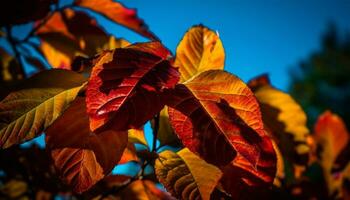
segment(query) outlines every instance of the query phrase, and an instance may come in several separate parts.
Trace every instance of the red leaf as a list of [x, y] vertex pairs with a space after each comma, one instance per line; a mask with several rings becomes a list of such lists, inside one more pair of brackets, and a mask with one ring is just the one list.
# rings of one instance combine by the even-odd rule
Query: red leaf
[[142, 19], [138, 18], [137, 13], [136, 15], [136, 10], [127, 8], [120, 3], [112, 0], [76, 0], [75, 5], [82, 7], [87, 8], [104, 16], [108, 18], [114, 22], [122, 25], [130, 29], [135, 31], [144, 36], [154, 40], [159, 40], [153, 33], [149, 31], [147, 26]]
[[84, 98], [80, 97], [75, 100], [75, 101], [65, 112], [62, 116], [57, 119], [47, 130], [47, 138], [46, 136], [47, 147], [50, 151], [55, 165], [64, 181], [66, 183], [72, 186], [75, 192], [81, 193], [87, 190], [102, 178], [110, 173], [114, 166], [118, 163], [127, 144], [127, 132], [116, 131], [111, 128], [95, 133], [90, 131], [88, 117], [86, 113]]
[[153, 116], [160, 111], [164, 104], [161, 100], [161, 93], [164, 89], [171, 88], [179, 81], [179, 74], [176, 68], [173, 67], [167, 59], [171, 53], [158, 42], [151, 42], [149, 43], [141, 43], [129, 46], [125, 48], [119, 48], [109, 52], [105, 52], [96, 63], [92, 70], [91, 76], [87, 88], [87, 110], [90, 117], [90, 126], [92, 130], [99, 128], [113, 117], [117, 129], [122, 130], [139, 127]]

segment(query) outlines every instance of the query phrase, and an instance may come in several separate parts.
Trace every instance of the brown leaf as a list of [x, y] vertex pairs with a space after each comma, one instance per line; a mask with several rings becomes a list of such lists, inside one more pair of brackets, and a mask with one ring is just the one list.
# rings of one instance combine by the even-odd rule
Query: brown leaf
[[87, 190], [109, 173], [119, 161], [127, 144], [127, 132], [115, 131], [114, 132], [113, 127], [97, 132], [90, 132], [88, 117], [86, 113], [84, 97], [78, 97], [73, 103], [65, 112], [62, 116], [55, 121], [47, 130], [47, 135], [46, 140], [47, 144], [47, 148], [49, 148], [56, 167], [60, 173], [64, 181], [71, 186], [72, 186], [75, 192], [81, 193]]

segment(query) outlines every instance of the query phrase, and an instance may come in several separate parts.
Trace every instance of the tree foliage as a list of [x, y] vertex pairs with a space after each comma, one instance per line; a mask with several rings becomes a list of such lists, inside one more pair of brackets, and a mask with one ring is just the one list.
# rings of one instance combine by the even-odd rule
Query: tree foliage
[[337, 113], [344, 118], [346, 124], [350, 124], [350, 112], [347, 106], [348, 100], [350, 97], [350, 83], [349, 79], [350, 69], [350, 38], [349, 33], [343, 34], [339, 31], [337, 29], [335, 25], [330, 25], [327, 31], [323, 36], [320, 50], [312, 53], [308, 58], [300, 62], [298, 70], [292, 71], [292, 81], [290, 87], [290, 92], [301, 104], [308, 114], [310, 123], [311, 124], [315, 122], [318, 115], [322, 113], [325, 109], [330, 109]]
[[[347, 197], [347, 190], [343, 187], [349, 177], [348, 159], [343, 156], [347, 152], [348, 132], [341, 118], [329, 111], [320, 116], [312, 136], [306, 125], [306, 114], [291, 96], [273, 87], [266, 76], [257, 77], [246, 84], [236, 76], [224, 70], [225, 54], [221, 39], [214, 31], [203, 25], [193, 26], [186, 32], [173, 55], [149, 29], [145, 23], [136, 15], [136, 11], [112, 0], [76, 0], [68, 4], [45, 0], [41, 4], [36, 0], [30, 0], [34, 9], [22, 15], [0, 18], [6, 34], [0, 36], [6, 38], [11, 46], [12, 52], [1, 49], [1, 79], [0, 124], [0, 197], [7, 199], [53, 199], [57, 197], [68, 197], [82, 199], [227, 199], [309, 198], [318, 197], [317, 186], [324, 186], [324, 197]], [[107, 33], [104, 28], [92, 18], [92, 12], [130, 29], [152, 40], [144, 43], [130, 43]], [[131, 163], [137, 165], [138, 169], [133, 175], [111, 174], [113, 167]], [[24, 148], [18, 145], [36, 137], [45, 133], [46, 149], [34, 147]], [[14, 25], [30, 22], [32, 29], [23, 39], [16, 38], [12, 32]], [[309, 173], [313, 166], [320, 166], [320, 177], [324, 177], [323, 181], [315, 181]], [[152, 143], [146, 140], [144, 126], [149, 120], [152, 125]], [[29, 64], [37, 68], [36, 74], [28, 78], [23, 67]], [[22, 8], [27, 4], [19, 2], [17, 6], [9, 6], [9, 10]], [[26, 53], [26, 47], [33, 51], [33, 55]], [[47, 70], [44, 61], [51, 66]], [[164, 185], [165, 190], [161, 189], [158, 184]]]

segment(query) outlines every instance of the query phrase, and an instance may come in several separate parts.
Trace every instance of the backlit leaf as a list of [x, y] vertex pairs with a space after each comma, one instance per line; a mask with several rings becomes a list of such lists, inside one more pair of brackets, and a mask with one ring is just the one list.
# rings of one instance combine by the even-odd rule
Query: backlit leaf
[[169, 104], [169, 111], [170, 121], [176, 133], [182, 141], [184, 145], [208, 162], [221, 167], [224, 171], [223, 181], [225, 190], [229, 191], [232, 195], [238, 193], [246, 187], [254, 185], [267, 185], [271, 184], [274, 178], [276, 170], [276, 156], [270, 138], [264, 130], [258, 103], [250, 89], [239, 79], [235, 76], [220, 70], [211, 70], [202, 73], [191, 80], [177, 86], [174, 91], [169, 92], [170, 97]]
[[129, 129], [128, 132], [128, 140], [133, 143], [137, 143], [142, 144], [146, 146], [147, 146], [147, 143], [145, 138], [145, 134], [143, 128], [139, 128], [141, 129]]
[[82, 97], [78, 97], [72, 104], [46, 131], [47, 136], [46, 139], [47, 147], [50, 151], [55, 165], [64, 181], [69, 185], [73, 187], [74, 191], [80, 193], [87, 190], [106, 175], [108, 175], [120, 159], [127, 144], [127, 132], [114, 131], [113, 127], [97, 132], [91, 132], [89, 128], [89, 122], [86, 110], [85, 99]]
[[78, 6], [89, 9], [102, 15], [108, 18], [114, 22], [122, 25], [144, 36], [157, 41], [157, 37], [153, 33], [149, 31], [147, 26], [142, 19], [138, 18], [137, 13], [136, 15], [136, 10], [124, 7], [121, 3], [110, 0], [75, 0], [75, 5]]
[[166, 187], [166, 189], [179, 199], [198, 199], [209, 200], [212, 192], [217, 185], [223, 173], [216, 167], [212, 165], [207, 163], [186, 148], [176, 153], [169, 151], [165, 151], [160, 154], [158, 160], [156, 160], [155, 168], [157, 176], [162, 184]]
[[[56, 71], [44, 72], [35, 76], [25, 83], [30, 86], [34, 85], [34, 89], [22, 89], [9, 94], [7, 97], [0, 102], [0, 147], [5, 148], [24, 142], [40, 135], [52, 122], [56, 120], [76, 97], [79, 91], [81, 90], [84, 79], [72, 72], [62, 73], [61, 80], [53, 79], [56, 75]], [[73, 78], [77, 77], [77, 79], [73, 79], [68, 82], [64, 82], [68, 77]], [[50, 81], [40, 82], [47, 79], [48, 75], [52, 80]], [[39, 82], [45, 84], [38, 87], [35, 87]]]
[[[68, 69], [70, 69], [73, 58], [78, 54], [79, 48], [73, 41], [58, 34], [45, 34], [45, 38], [52, 43], [50, 43], [45, 40], [41, 41], [40, 48], [48, 62], [53, 68]], [[42, 38], [44, 38], [44, 35], [42, 35]], [[47, 39], [51, 37], [53, 39]]]
[[135, 145], [133, 143], [129, 142], [126, 148], [125, 148], [121, 158], [119, 162], [117, 163], [120, 164], [124, 164], [131, 161], [137, 161], [135, 162], [139, 161], [138, 157], [137, 157]]
[[180, 138], [185, 146], [189, 148], [191, 151], [196, 152], [207, 161], [220, 166], [230, 163], [235, 156], [235, 151], [244, 156], [254, 167], [259, 159], [260, 151], [257, 144], [261, 140], [259, 136], [254, 130], [262, 130], [263, 126], [261, 118], [258, 104], [253, 94], [245, 84], [237, 77], [226, 72], [217, 70], [210, 70], [201, 74], [185, 84], [179, 84], [174, 91], [168, 94], [172, 96], [169, 111], [170, 121], [176, 133]]
[[323, 170], [326, 181], [327, 181], [330, 194], [331, 194], [337, 189], [339, 189], [340, 185], [339, 179], [332, 175], [332, 167], [336, 159], [339, 154], [346, 146], [349, 141], [349, 134], [343, 121], [340, 117], [334, 114], [329, 111], [327, 111], [320, 115], [315, 125], [314, 134], [314, 138], [321, 152], [320, 160]]
[[126, 41], [121, 39], [117, 39], [112, 36], [108, 36], [103, 29], [99, 27], [96, 21], [83, 12], [70, 9], [65, 9], [61, 12], [55, 12], [45, 25], [40, 28], [37, 33], [41, 40], [41, 49], [50, 64], [56, 68], [70, 68], [74, 57], [78, 55], [82, 55], [93, 56], [101, 51], [128, 45]]
[[18, 63], [13, 56], [11, 56], [8, 52], [1, 48], [0, 49], [0, 75], [1, 75], [0, 79], [0, 83], [8, 82], [13, 81], [19, 80], [23, 78], [21, 74], [20, 74], [18, 70], [19, 66]]
[[142, 200], [176, 200], [167, 193], [163, 191], [156, 187], [156, 185], [152, 182], [148, 180], [137, 180], [133, 182], [129, 185], [129, 186], [122, 191], [121, 191], [120, 195], [121, 199]]
[[118, 129], [125, 130], [132, 128], [138, 128], [160, 111], [164, 105], [160, 95], [163, 90], [167, 88], [172, 88], [178, 82], [179, 76], [178, 71], [170, 63], [167, 59], [171, 53], [158, 42], [152, 42], [150, 43], [140, 43], [128, 46], [124, 48], [118, 48], [113, 51], [103, 53], [98, 61], [93, 68], [88, 85], [86, 103], [87, 101], [87, 110], [90, 117], [90, 125], [92, 130], [95, 130], [113, 118]]
[[[159, 141], [161, 146], [168, 145], [175, 145], [179, 143], [179, 140], [171, 126], [170, 121], [169, 123], [168, 108], [166, 105], [160, 112], [159, 115], [159, 127], [157, 137]], [[153, 119], [152, 121], [152, 127], [154, 130], [154, 123], [155, 123]]]
[[225, 54], [223, 46], [218, 34], [204, 26], [199, 25], [191, 28], [184, 36], [177, 48], [176, 53], [175, 66], [178, 66], [181, 75], [180, 82], [183, 82], [189, 79], [195, 75], [201, 72], [208, 70], [222, 69], [224, 68]]
[[308, 160], [308, 156], [310, 149], [307, 143], [307, 139], [309, 136], [309, 131], [306, 124], [307, 118], [305, 113], [300, 106], [290, 95], [271, 86], [267, 76], [262, 76], [249, 82], [249, 86], [253, 88], [255, 95], [260, 103], [261, 111], [265, 127], [272, 134], [276, 141], [283, 155], [286, 155], [288, 159], [292, 159], [293, 162], [300, 164], [306, 164]]

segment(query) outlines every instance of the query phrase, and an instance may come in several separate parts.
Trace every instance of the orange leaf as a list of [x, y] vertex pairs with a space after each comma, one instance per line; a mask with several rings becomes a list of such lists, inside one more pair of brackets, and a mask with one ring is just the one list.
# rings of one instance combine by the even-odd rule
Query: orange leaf
[[136, 149], [134, 144], [129, 142], [126, 148], [125, 148], [121, 158], [118, 164], [124, 164], [131, 161], [137, 161], [139, 160], [136, 153]]
[[176, 53], [175, 66], [178, 66], [181, 75], [180, 82], [183, 82], [189, 79], [195, 75], [201, 72], [209, 70], [222, 69], [224, 68], [225, 54], [223, 46], [221, 41], [218, 35], [213, 31], [201, 25], [199, 25], [191, 28], [184, 36], [177, 48]]
[[337, 156], [346, 145], [349, 139], [349, 134], [342, 119], [337, 115], [330, 112], [331, 111], [327, 111], [320, 115], [315, 125], [314, 136], [315, 139], [318, 144], [323, 146], [326, 145], [329, 151], [326, 153], [331, 156], [326, 158], [324, 158], [328, 160], [332, 158], [336, 158]]
[[[217, 70], [210, 70], [202, 73], [184, 84], [178, 85], [174, 91], [169, 92], [170, 97], [169, 102], [169, 111], [170, 121], [176, 133], [182, 141], [184, 145], [210, 163], [223, 167], [227, 174], [223, 174], [224, 187], [233, 194], [236, 190], [237, 184], [241, 184], [245, 186], [249, 186], [253, 184], [262, 185], [268, 185], [272, 182], [275, 175], [276, 167], [276, 156], [270, 138], [264, 131], [258, 103], [250, 89], [239, 79], [235, 76], [223, 71]], [[237, 182], [226, 181], [234, 178]]]
[[155, 184], [152, 182], [148, 180], [138, 180], [134, 181], [123, 190], [117, 196], [121, 197], [121, 199], [140, 200], [146, 200], [150, 199], [155, 200], [176, 200], [167, 193], [157, 188]]
[[285, 158], [299, 165], [306, 165], [308, 162], [308, 157], [310, 150], [307, 140], [310, 134], [306, 124], [307, 120], [307, 116], [299, 104], [288, 94], [275, 88], [271, 85], [267, 75], [262, 75], [250, 81], [248, 85], [253, 89], [254, 93], [260, 104], [263, 119], [266, 130], [273, 136], [278, 146]]
[[324, 172], [325, 178], [328, 184], [330, 194], [340, 187], [340, 180], [332, 176], [332, 168], [337, 157], [340, 153], [346, 146], [349, 141], [349, 134], [343, 121], [340, 117], [329, 111], [327, 111], [320, 115], [315, 125], [314, 132], [314, 138], [318, 146], [322, 150], [321, 153], [320, 162]]
[[74, 5], [89, 9], [102, 15], [108, 18], [114, 22], [122, 25], [140, 34], [153, 40], [159, 40], [153, 33], [149, 31], [147, 26], [144, 21], [137, 17], [136, 10], [124, 7], [121, 3], [110, 0], [76, 0]]
[[130, 128], [138, 128], [160, 111], [164, 105], [160, 95], [164, 89], [173, 87], [178, 82], [179, 76], [178, 71], [170, 63], [167, 59], [171, 53], [158, 42], [151, 42], [149, 43], [141, 43], [128, 46], [124, 48], [119, 48], [109, 52], [105, 52], [93, 68], [88, 85], [86, 103], [87, 101], [87, 110], [90, 117], [90, 125], [92, 130], [99, 128], [112, 118], [117, 126], [119, 130], [126, 130]]
[[55, 165], [65, 182], [73, 187], [74, 191], [80, 193], [87, 190], [110, 172], [120, 159], [127, 144], [127, 132], [119, 132], [115, 131], [111, 128], [107, 130], [103, 130], [99, 132], [90, 132], [88, 117], [86, 113], [84, 98], [78, 97], [73, 103], [47, 130], [46, 135], [47, 148], [50, 150]]
[[74, 57], [81, 54], [89, 56], [93, 56], [100, 51], [124, 46], [129, 43], [124, 40], [117, 40], [113, 37], [107, 35], [103, 29], [99, 27], [96, 21], [83, 12], [66, 8], [61, 12], [55, 12], [45, 25], [43, 26], [36, 32], [41, 40], [41, 49], [50, 64], [56, 68], [65, 68], [70, 69]]

